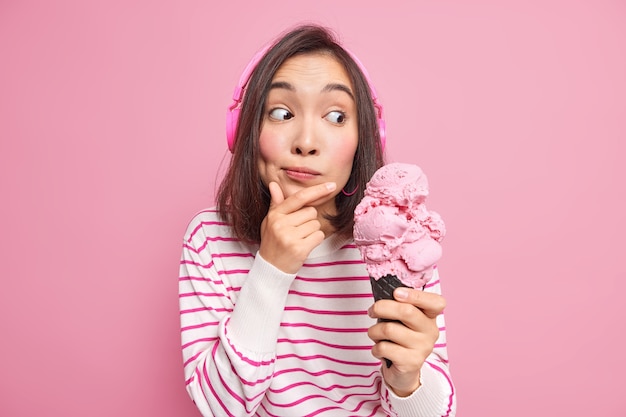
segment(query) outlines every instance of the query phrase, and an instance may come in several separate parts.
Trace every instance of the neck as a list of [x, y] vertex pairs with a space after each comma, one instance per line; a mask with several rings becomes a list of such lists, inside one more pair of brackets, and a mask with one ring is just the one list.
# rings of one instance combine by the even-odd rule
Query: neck
[[318, 213], [317, 218], [320, 223], [321, 227], [321, 231], [324, 233], [325, 237], [327, 237], [333, 234], [336, 230], [329, 220], [325, 217], [327, 214], [326, 212], [319, 209], [318, 208]]

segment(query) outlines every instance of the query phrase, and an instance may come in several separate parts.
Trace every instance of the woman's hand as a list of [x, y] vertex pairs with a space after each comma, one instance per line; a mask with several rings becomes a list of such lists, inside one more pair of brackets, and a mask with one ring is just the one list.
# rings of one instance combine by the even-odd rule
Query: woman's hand
[[336, 183], [325, 183], [303, 189], [286, 198], [277, 182], [270, 182], [269, 187], [271, 198], [269, 210], [261, 225], [261, 242], [259, 252], [264, 259], [285, 273], [295, 273], [299, 270], [311, 251], [323, 241], [326, 235], [322, 232], [317, 210], [310, 204], [332, 193], [336, 187]]
[[372, 349], [372, 354], [379, 359], [387, 358], [393, 362], [392, 367], [382, 366], [382, 373], [386, 383], [400, 397], [408, 396], [420, 386], [420, 370], [424, 362], [433, 349], [439, 334], [436, 318], [444, 310], [446, 303], [444, 298], [440, 295], [410, 288], [397, 288], [394, 292], [394, 300], [380, 300], [374, 303], [367, 312], [371, 317], [379, 319], [396, 320], [377, 323], [368, 330], [368, 335], [375, 343]]

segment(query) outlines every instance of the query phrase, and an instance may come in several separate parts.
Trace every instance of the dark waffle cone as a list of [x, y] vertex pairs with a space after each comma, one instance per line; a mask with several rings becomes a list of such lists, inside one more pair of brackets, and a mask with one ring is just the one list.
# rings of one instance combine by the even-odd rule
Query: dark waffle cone
[[[377, 279], [370, 276], [370, 280], [372, 288], [372, 292], [375, 300], [376, 301], [384, 299], [388, 299], [393, 300], [393, 292], [396, 288], [401, 287], [408, 287], [400, 281], [397, 276], [388, 274], [384, 276]], [[392, 367], [392, 361], [386, 358], [385, 357], [385, 361], [387, 368]], [[378, 319], [379, 322], [386, 321], [390, 321], [385, 319]]]
[[395, 288], [402, 287], [408, 287], [400, 281], [397, 276], [388, 274], [384, 276], [377, 279], [370, 276], [370, 280], [372, 288], [372, 292], [375, 300], [376, 301], [383, 299], [389, 299], [393, 300], [393, 292]]

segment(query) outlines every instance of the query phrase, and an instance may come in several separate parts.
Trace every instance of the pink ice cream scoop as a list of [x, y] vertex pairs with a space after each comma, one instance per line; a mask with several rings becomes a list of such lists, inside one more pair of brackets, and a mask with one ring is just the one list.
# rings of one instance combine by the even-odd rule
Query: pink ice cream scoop
[[429, 191], [427, 177], [417, 165], [402, 163], [390, 163], [380, 168], [367, 184], [364, 197], [355, 210], [354, 240], [361, 253], [370, 276], [376, 281], [385, 276], [392, 276], [408, 287], [421, 288], [431, 279], [435, 265], [442, 255], [441, 241], [445, 235], [445, 225], [439, 214], [426, 208], [425, 203]]

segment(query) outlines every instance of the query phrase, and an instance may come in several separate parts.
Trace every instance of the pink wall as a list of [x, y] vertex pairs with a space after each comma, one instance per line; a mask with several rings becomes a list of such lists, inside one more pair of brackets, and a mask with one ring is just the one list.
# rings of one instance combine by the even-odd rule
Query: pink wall
[[177, 273], [181, 239], [187, 222], [196, 211], [212, 204], [215, 179], [227, 153], [224, 137], [224, 112], [239, 74], [257, 48], [286, 27], [306, 19], [332, 26], [368, 67], [386, 110], [389, 159], [420, 164], [431, 179], [432, 195], [428, 206], [444, 215], [449, 231], [440, 268], [449, 305], [447, 312], [451, 365], [459, 393], [459, 416], [625, 416], [626, 398], [623, 394], [626, 269], [624, 255], [626, 196], [624, 157], [626, 134], [626, 5], [620, 1], [479, 1], [368, 2], [356, 1], [258, 2], [162, 1], [0, 1], [0, 242], [2, 289], [0, 293], [0, 416], [198, 416], [184, 391], [177, 316]]

